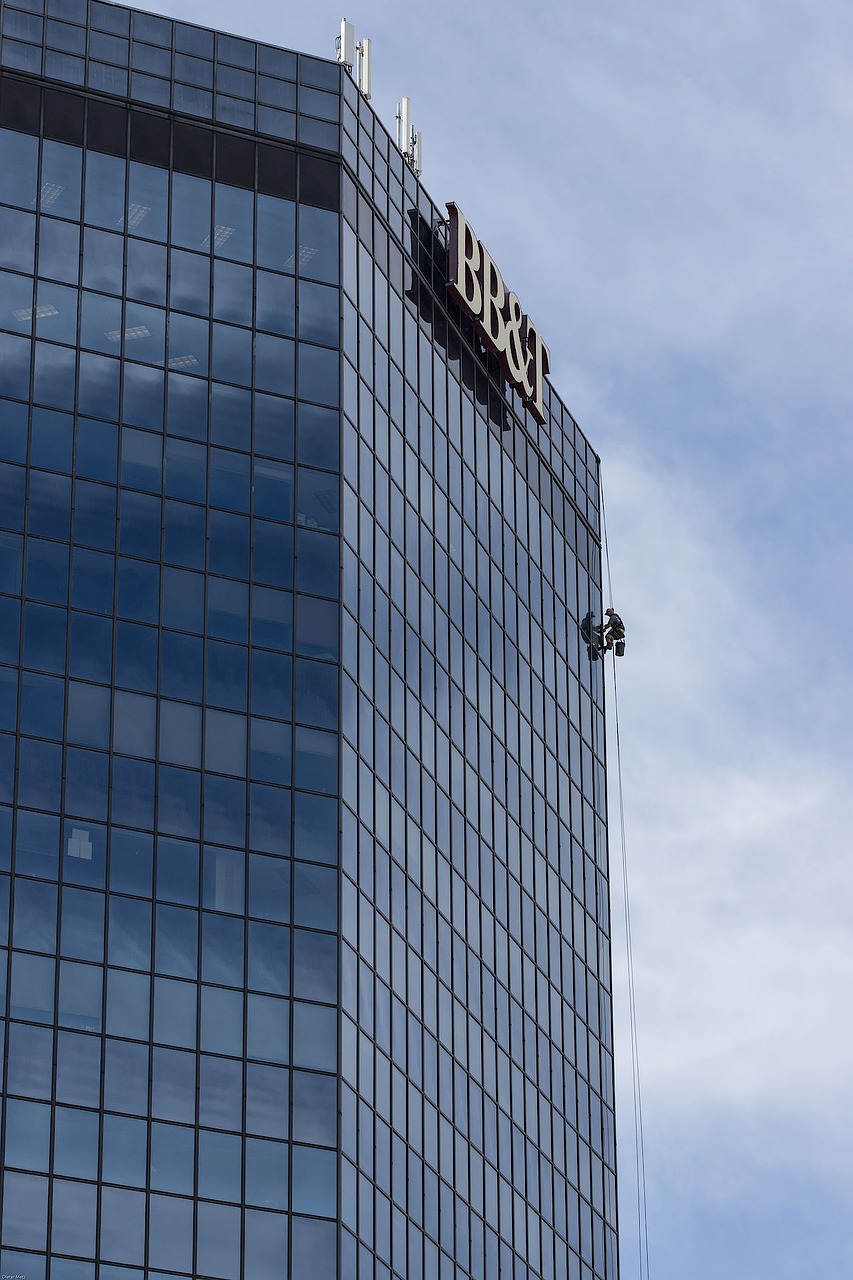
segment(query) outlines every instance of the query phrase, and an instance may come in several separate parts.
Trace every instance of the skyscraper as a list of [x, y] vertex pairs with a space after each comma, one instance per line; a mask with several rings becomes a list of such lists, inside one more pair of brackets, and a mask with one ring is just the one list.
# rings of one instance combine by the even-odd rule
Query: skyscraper
[[548, 350], [460, 211], [437, 208], [344, 68], [330, 62], [91, 0], [21, 0], [0, 10], [0, 914], [4, 1012], [2, 1274], [34, 1280], [141, 1280], [142, 1275], [220, 1280], [616, 1279], [616, 1214], [602, 686], [578, 636], [578, 618], [600, 607], [598, 459], [546, 378]]

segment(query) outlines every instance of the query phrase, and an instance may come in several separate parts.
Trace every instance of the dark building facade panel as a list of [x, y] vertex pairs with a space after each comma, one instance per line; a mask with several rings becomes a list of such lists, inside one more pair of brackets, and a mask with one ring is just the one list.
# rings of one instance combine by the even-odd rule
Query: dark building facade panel
[[0, 1270], [30, 1280], [135, 1280], [144, 1274], [217, 1280], [616, 1277], [615, 1173], [602, 684], [577, 643], [577, 619], [600, 606], [597, 458], [549, 385], [539, 426], [447, 295], [443, 218], [337, 64], [90, 0], [24, 0], [0, 6], [0, 1024], [4, 1050]]

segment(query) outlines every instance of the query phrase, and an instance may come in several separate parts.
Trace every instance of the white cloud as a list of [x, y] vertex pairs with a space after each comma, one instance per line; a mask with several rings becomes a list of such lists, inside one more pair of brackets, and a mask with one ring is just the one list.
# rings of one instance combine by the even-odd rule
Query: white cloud
[[[786, 702], [799, 677], [798, 656], [785, 641], [785, 621], [793, 602], [775, 597], [779, 643], [761, 646], [767, 606], [736, 536], [718, 520], [711, 494], [679, 473], [624, 445], [609, 473], [608, 502], [617, 605], [628, 623], [628, 651], [617, 669], [652, 1251], [660, 1256], [660, 1275], [779, 1277], [782, 1261], [749, 1253], [740, 1239], [746, 1221], [764, 1213], [767, 1187], [801, 1186], [797, 1208], [784, 1214], [792, 1239], [784, 1264], [794, 1276], [808, 1254], [807, 1222], [815, 1196], [844, 1195], [853, 1129], [853, 1033], [846, 1018], [853, 967], [853, 875], [849, 854], [853, 814], [849, 745], [824, 732], [831, 708]], [[636, 1213], [633, 1184], [632, 1115], [618, 824], [613, 822], [611, 849], [614, 891], [614, 957], [620, 1152], [626, 1258], [632, 1258]], [[841, 1266], [850, 1246], [846, 1231], [821, 1243], [829, 1264]], [[626, 424], [609, 420], [609, 440], [625, 439]]]

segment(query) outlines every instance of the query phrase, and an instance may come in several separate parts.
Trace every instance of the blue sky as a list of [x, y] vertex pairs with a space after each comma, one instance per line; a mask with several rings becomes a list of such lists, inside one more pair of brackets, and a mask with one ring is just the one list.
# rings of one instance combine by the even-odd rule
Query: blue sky
[[[839, 0], [742, 0], [515, 4], [434, 0], [421, 8], [364, 0], [345, 15], [374, 42], [374, 106], [391, 130], [396, 99], [407, 93], [424, 140], [425, 184], [437, 202], [458, 201], [552, 349], [553, 380], [602, 456], [615, 596], [630, 631], [619, 687], [645, 1129], [651, 1280], [782, 1280], [853, 1274], [853, 1032], [850, 1025], [853, 924], [850, 538], [848, 513], [853, 472], [853, 176], [853, 8]], [[300, 7], [260, 0], [242, 8], [216, 0], [171, 0], [147, 7], [329, 57], [342, 14], [324, 0]], [[627, 1014], [619, 977], [623, 1280], [637, 1277]], [[626, 971], [617, 900], [615, 970]]]

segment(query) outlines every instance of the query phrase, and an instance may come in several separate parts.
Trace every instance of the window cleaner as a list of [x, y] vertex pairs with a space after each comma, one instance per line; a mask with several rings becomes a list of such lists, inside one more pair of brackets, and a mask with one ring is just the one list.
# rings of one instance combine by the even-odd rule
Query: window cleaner
[[605, 650], [614, 650], [616, 657], [624, 656], [625, 646], [625, 627], [623, 621], [612, 607], [604, 611], [607, 621], [605, 625], [604, 634], [605, 641], [604, 646]]

